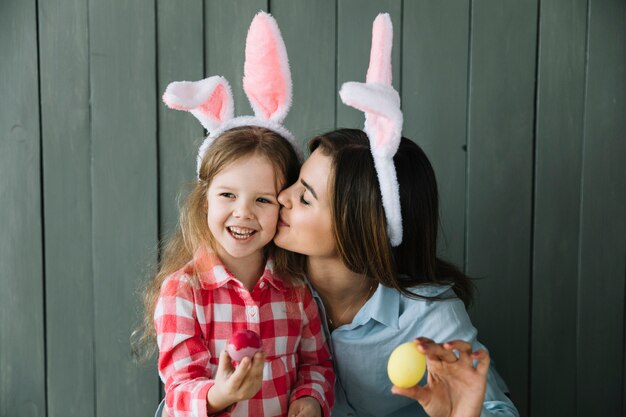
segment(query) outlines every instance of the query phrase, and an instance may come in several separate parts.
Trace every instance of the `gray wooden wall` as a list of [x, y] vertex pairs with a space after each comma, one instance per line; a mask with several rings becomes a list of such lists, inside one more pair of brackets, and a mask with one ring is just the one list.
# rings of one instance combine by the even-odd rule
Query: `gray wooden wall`
[[626, 414], [625, 356], [626, 152], [626, 3], [622, 0], [316, 0], [0, 0], [0, 383], [0, 417], [59, 417], [150, 416], [160, 397], [154, 361], [138, 367], [132, 360], [128, 341], [139, 312], [137, 289], [148, 265], [156, 260], [158, 238], [171, 229], [177, 219], [176, 196], [182, 183], [194, 178], [195, 152], [203, 133], [191, 115], [167, 110], [158, 98], [169, 81], [224, 74], [233, 85], [237, 114], [251, 114], [241, 86], [245, 32], [256, 10], [268, 10], [276, 17], [285, 37], [293, 73], [295, 102], [286, 123], [302, 140], [336, 126], [361, 127], [363, 116], [340, 103], [336, 91], [343, 81], [364, 79], [369, 50], [371, 21], [379, 11], [389, 11], [394, 23], [394, 84], [402, 95], [406, 134], [424, 147], [436, 167], [442, 199], [443, 255], [479, 279], [480, 296], [471, 312], [481, 339], [489, 348], [523, 416], [617, 416]]

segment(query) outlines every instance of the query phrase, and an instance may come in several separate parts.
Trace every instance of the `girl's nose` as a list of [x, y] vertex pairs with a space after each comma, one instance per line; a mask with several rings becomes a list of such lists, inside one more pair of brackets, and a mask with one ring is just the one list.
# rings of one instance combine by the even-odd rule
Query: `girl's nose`
[[254, 217], [253, 215], [253, 211], [250, 206], [247, 202], [241, 201], [236, 206], [233, 212], [233, 216], [237, 218], [242, 218], [249, 219]]
[[291, 198], [290, 198], [292, 186], [287, 188], [280, 192], [277, 198], [278, 201], [280, 205], [289, 208], [291, 208]]

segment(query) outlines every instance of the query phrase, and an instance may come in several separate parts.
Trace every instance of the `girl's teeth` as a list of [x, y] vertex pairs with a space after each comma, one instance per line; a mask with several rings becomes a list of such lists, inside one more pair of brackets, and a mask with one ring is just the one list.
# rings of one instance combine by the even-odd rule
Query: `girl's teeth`
[[248, 237], [253, 234], [256, 230], [251, 229], [235, 227], [229, 227], [229, 230], [234, 237], [237, 238], [243, 239]]

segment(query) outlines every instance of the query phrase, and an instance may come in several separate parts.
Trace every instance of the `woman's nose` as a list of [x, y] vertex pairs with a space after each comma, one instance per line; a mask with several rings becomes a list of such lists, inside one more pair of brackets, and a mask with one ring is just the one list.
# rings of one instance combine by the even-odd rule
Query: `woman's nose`
[[289, 208], [291, 208], [291, 203], [290, 194], [292, 187], [289, 187], [280, 192], [277, 198], [280, 205]]

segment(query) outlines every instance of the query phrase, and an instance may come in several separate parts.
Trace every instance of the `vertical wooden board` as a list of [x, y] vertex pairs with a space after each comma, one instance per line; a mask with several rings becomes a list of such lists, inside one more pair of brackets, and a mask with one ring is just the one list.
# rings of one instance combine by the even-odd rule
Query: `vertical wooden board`
[[[530, 414], [538, 416], [575, 415], [576, 375], [576, 353], [577, 331], [576, 327], [577, 299], [576, 278], [578, 271], [581, 160], [584, 102], [585, 46], [587, 0], [541, 2], [536, 124], [534, 225], [533, 246], [533, 287], [531, 337]], [[558, 384], [554, 379], [558, 374]], [[554, 342], [558, 334], [558, 343]]]
[[88, 35], [88, 20], [87, 3], [81, 0], [72, 0], [63, 2], [39, 2], [39, 33], [41, 81], [41, 114], [45, 232], [46, 320], [47, 380], [48, 416], [88, 417], [94, 415], [94, 381], [93, 362], [94, 358], [93, 297], [91, 238], [91, 190]]
[[466, 183], [466, 154], [464, 147], [466, 143], [468, 46], [469, 40], [469, 2], [441, 1], [404, 2], [402, 68], [402, 97], [404, 117], [404, 135], [416, 141], [424, 150], [433, 165], [436, 174], [440, 196], [441, 231], [439, 245], [440, 255], [460, 266], [464, 263], [465, 205]]
[[480, 294], [472, 314], [482, 339], [490, 349], [498, 369], [508, 384], [514, 401], [522, 415], [527, 415], [528, 372], [529, 360], [529, 305], [531, 245], [532, 191], [533, 163], [532, 159], [537, 5], [534, 1], [504, 3], [498, 0], [478, 0], [473, 2], [471, 28], [468, 156], [466, 262], [469, 276], [485, 278], [477, 282]]
[[312, 136], [332, 129], [335, 124], [335, 111], [334, 107], [336, 91], [335, 80], [335, 67], [336, 63], [335, 44], [336, 7], [335, 0], [322, 0], [313, 2], [305, 0], [272, 0], [270, 13], [276, 18], [284, 38], [291, 67], [293, 86], [293, 102], [291, 110], [285, 121], [286, 127], [305, 145]]
[[152, 364], [138, 365], [132, 360], [129, 339], [130, 333], [136, 324], [141, 307], [137, 291], [145, 266], [155, 261], [158, 231], [156, 106], [155, 5], [154, 1], [89, 1], [91, 94], [92, 108], [92, 167], [94, 302], [95, 335], [96, 415], [141, 416], [152, 414], [159, 395]]
[[0, 13], [0, 55], [2, 59], [0, 66], [0, 95], [5, 98], [0, 115], [0, 217], [0, 416], [40, 417], [46, 415], [44, 321], [43, 301], [44, 281], [43, 270], [40, 167], [40, 134], [38, 80], [37, 25], [36, 1], [4, 1]]
[[254, 115], [243, 90], [242, 80], [246, 37], [252, 18], [261, 10], [267, 11], [268, 5], [268, 0], [231, 0], [227, 1], [215, 0], [207, 0], [205, 4], [205, 70], [206, 76], [220, 75], [225, 77], [231, 85], [233, 94], [235, 115]]
[[[583, 160], [579, 291], [578, 332], [577, 415], [617, 416], [623, 411], [624, 357], [624, 314], [626, 234], [626, 219], [624, 210], [626, 206], [626, 139], [626, 52], [624, 48], [626, 4], [621, 0], [605, 1], [589, 1], [587, 65]], [[592, 360], [599, 354], [602, 360]], [[598, 354], [598, 342], [601, 350]]]
[[[175, 111], [166, 107], [159, 98], [158, 102], [159, 172], [159, 196], [160, 234], [162, 239], [168, 236], [176, 227], [179, 215], [177, 199], [187, 184], [195, 179], [197, 151], [203, 139], [204, 131], [199, 121], [188, 112]], [[168, 0], [159, 0], [157, 4], [158, 56], [158, 98], [170, 82], [184, 80], [201, 80], [204, 76], [204, 50], [203, 5], [202, 0], [175, 2]]]
[[338, 94], [342, 84], [349, 81], [365, 82], [366, 75], [369, 63], [372, 34], [372, 23], [379, 13], [389, 13], [392, 21], [393, 29], [392, 67], [393, 71], [393, 84], [395, 89], [400, 92], [401, 57], [403, 53], [401, 49], [403, 32], [402, 0], [369, 1], [357, 0], [342, 0], [337, 2], [337, 87], [334, 93], [337, 109], [337, 127], [345, 127], [363, 129], [364, 117], [363, 113], [344, 104]]

